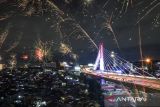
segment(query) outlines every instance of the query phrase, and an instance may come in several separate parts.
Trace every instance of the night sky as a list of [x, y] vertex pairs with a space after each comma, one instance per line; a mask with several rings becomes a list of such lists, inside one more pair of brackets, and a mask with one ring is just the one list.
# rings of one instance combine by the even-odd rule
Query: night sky
[[[34, 46], [36, 41], [40, 39], [44, 42], [51, 44], [53, 53], [60, 53], [66, 56], [70, 56], [77, 55], [80, 62], [84, 62], [95, 61], [97, 52], [97, 47], [100, 42], [103, 42], [106, 49], [112, 51], [116, 51], [118, 54], [126, 59], [131, 61], [140, 59], [139, 42], [139, 36], [140, 34], [142, 45], [143, 57], [151, 57], [154, 59], [160, 58], [160, 17], [160, 0], [0, 0], [0, 32], [1, 36], [0, 41], [0, 47], [1, 53], [7, 53], [16, 52], [20, 53], [24, 51], [28, 51], [32, 50]], [[69, 51], [61, 51], [62, 44], [66, 46]]]

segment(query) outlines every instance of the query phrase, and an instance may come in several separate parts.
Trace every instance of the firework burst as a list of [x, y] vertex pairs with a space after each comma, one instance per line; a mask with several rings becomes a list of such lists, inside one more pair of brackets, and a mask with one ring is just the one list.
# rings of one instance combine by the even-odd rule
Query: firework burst
[[51, 54], [51, 45], [47, 43], [49, 42], [43, 42], [39, 39], [36, 43], [35, 48], [35, 59], [40, 60], [38, 61], [43, 61], [45, 59], [50, 59], [52, 55]]
[[68, 45], [64, 43], [60, 43], [59, 53], [60, 52], [64, 54], [67, 54], [72, 53], [72, 48]]

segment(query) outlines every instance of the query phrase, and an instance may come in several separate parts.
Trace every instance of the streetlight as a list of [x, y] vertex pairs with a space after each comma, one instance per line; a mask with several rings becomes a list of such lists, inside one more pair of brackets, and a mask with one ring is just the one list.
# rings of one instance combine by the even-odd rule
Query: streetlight
[[115, 56], [115, 54], [112, 50], [111, 55], [111, 57], [114, 58]]
[[150, 58], [146, 58], [145, 62], [148, 63], [152, 62], [151, 61], [151, 59]]
[[111, 53], [111, 57], [113, 60], [113, 66], [116, 67], [115, 54], [113, 50]]
[[151, 58], [146, 58], [145, 61], [149, 72], [149, 69], [152, 70], [152, 62]]

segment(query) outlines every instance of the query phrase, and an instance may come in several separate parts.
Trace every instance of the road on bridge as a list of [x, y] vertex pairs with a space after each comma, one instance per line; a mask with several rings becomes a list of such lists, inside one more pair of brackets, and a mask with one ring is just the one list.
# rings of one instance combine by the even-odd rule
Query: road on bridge
[[124, 74], [120, 74], [105, 72], [95, 72], [95, 71], [84, 68], [82, 68], [81, 71], [86, 74], [95, 76], [104, 78], [113, 80], [122, 82], [129, 83], [142, 86], [145, 87], [153, 89], [160, 90], [160, 79], [159, 79], [152, 77], [139, 76], [133, 75]]

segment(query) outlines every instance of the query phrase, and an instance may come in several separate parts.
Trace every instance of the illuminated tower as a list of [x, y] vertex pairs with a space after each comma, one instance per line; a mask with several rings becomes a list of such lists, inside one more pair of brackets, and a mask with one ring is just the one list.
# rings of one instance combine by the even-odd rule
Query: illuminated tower
[[102, 42], [99, 46], [99, 49], [97, 58], [94, 66], [94, 69], [95, 71], [98, 67], [99, 65], [99, 69], [102, 71], [104, 71], [104, 54], [103, 49], [104, 51], [103, 44]]

